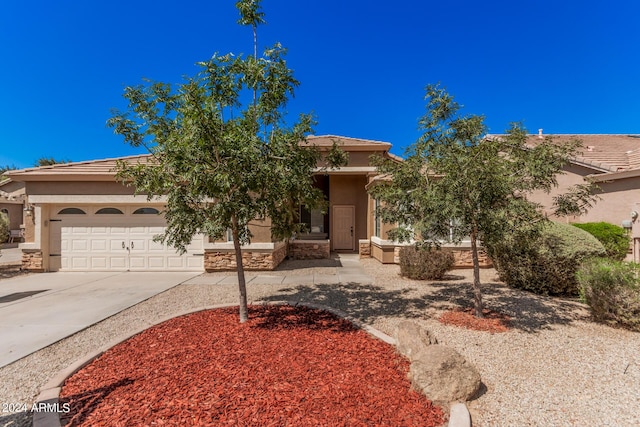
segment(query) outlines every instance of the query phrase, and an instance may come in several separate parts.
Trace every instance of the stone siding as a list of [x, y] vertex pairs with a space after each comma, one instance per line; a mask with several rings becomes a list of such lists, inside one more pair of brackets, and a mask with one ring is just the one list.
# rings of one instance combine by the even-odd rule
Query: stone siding
[[300, 260], [311, 259], [330, 259], [330, 244], [329, 240], [317, 241], [309, 240], [311, 241], [297, 240], [290, 241], [289, 250], [289, 254], [292, 259]]
[[369, 240], [359, 240], [359, 257], [362, 258], [370, 258], [371, 256], [371, 244]]
[[[242, 251], [242, 255], [243, 265], [246, 270], [273, 270], [285, 259], [287, 252], [286, 245], [282, 245], [272, 250], [264, 250]], [[204, 261], [204, 267], [207, 272], [235, 270], [237, 266], [234, 250], [205, 250]]]
[[35, 272], [44, 272], [43, 263], [43, 255], [42, 251], [37, 250], [33, 251], [29, 251], [23, 250], [22, 257], [22, 269], [25, 270]]
[[[472, 251], [468, 248], [457, 248], [452, 250], [455, 258], [455, 264], [454, 268], [464, 269], [473, 267]], [[480, 268], [489, 268], [493, 266], [491, 259], [488, 256], [485, 250], [479, 247], [478, 252], [479, 260], [479, 264]]]
[[[456, 247], [454, 248], [447, 248], [452, 251], [455, 258], [454, 269], [464, 269], [473, 268], [473, 262], [471, 248], [464, 248]], [[488, 256], [483, 248], [479, 248], [478, 252], [479, 258], [479, 268], [489, 268], [493, 266], [491, 259]], [[400, 261], [399, 256], [401, 246], [396, 246], [394, 249], [394, 263], [399, 265]]]

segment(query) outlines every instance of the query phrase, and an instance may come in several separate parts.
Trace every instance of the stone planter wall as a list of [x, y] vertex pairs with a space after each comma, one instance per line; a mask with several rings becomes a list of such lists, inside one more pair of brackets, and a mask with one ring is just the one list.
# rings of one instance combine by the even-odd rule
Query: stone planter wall
[[[453, 252], [455, 259], [455, 268], [465, 269], [473, 267], [472, 253], [470, 248], [454, 248]], [[491, 259], [488, 256], [485, 250], [479, 247], [478, 252], [479, 260], [479, 264], [480, 268], [489, 268], [493, 266]]]
[[370, 240], [359, 240], [359, 254], [360, 258], [370, 258], [371, 256], [371, 245]]
[[[391, 263], [400, 264], [399, 256], [401, 245], [392, 242], [381, 244], [374, 241], [370, 246], [370, 253], [374, 258], [383, 263]], [[444, 248], [453, 252], [455, 259], [455, 263], [454, 268], [459, 269], [467, 269], [473, 267], [471, 248], [463, 246], [445, 246]], [[480, 268], [490, 268], [494, 265], [483, 248], [479, 248], [479, 264]]]
[[330, 244], [329, 240], [292, 240], [289, 245], [289, 254], [292, 259], [300, 260], [311, 259], [330, 259]]
[[[283, 261], [286, 256], [287, 250], [286, 245], [283, 244], [272, 250], [254, 250], [242, 252], [243, 265], [246, 270], [273, 270]], [[234, 250], [205, 250], [204, 259], [204, 267], [207, 272], [236, 270], [237, 265]]]
[[43, 263], [43, 255], [42, 251], [38, 250], [33, 251], [23, 250], [22, 257], [22, 269], [29, 271], [36, 272], [44, 272]]

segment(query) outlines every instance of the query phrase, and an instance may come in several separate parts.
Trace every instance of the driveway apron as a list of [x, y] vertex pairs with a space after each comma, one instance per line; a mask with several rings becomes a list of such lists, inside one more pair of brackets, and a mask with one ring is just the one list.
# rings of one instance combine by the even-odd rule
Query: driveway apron
[[73, 334], [153, 296], [196, 276], [201, 273], [171, 272], [96, 272], [86, 273], [59, 272], [27, 275], [0, 281], [0, 368]]

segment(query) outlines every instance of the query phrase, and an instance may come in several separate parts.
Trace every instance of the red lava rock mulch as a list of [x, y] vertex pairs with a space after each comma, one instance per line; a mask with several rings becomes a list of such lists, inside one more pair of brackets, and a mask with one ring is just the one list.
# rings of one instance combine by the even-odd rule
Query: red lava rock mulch
[[68, 402], [72, 410], [62, 419], [74, 426], [186, 426], [190, 425], [321, 426], [439, 426], [446, 421], [442, 409], [433, 405], [426, 397], [411, 390], [407, 375], [409, 362], [397, 354], [392, 346], [374, 338], [346, 321], [323, 311], [291, 306], [251, 306], [249, 322], [239, 324], [237, 308], [204, 311], [173, 319], [151, 328], [112, 348], [67, 380], [60, 394], [61, 404]]
[[457, 309], [445, 312], [440, 316], [439, 321], [444, 324], [457, 326], [479, 331], [484, 331], [492, 333], [500, 333], [509, 331], [508, 323], [510, 319], [508, 316], [487, 309], [483, 310], [484, 319], [475, 317], [473, 308], [466, 308], [464, 309]]

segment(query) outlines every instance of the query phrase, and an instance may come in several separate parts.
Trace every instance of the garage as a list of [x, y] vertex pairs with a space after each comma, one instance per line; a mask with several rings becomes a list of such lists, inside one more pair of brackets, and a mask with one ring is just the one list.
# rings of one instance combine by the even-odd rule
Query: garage
[[53, 206], [49, 223], [50, 240], [49, 261], [51, 271], [203, 271], [203, 240], [201, 236], [194, 238], [186, 253], [181, 255], [173, 248], [154, 240], [155, 236], [165, 231], [166, 223], [159, 211], [159, 207], [129, 205], [125, 206]]

